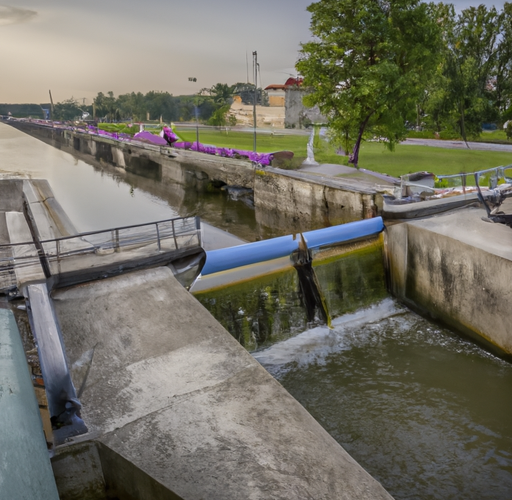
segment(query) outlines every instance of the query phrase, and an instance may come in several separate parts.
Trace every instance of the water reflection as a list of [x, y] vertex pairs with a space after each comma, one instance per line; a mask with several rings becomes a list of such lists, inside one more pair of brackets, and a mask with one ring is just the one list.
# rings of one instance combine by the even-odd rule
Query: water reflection
[[56, 197], [79, 231], [89, 231], [171, 218], [178, 215], [182, 216], [199, 215], [202, 220], [227, 231], [245, 240], [254, 240], [257, 236], [254, 210], [239, 201], [232, 200], [225, 191], [218, 191], [199, 193], [193, 188], [185, 189], [182, 185], [164, 180], [160, 182], [126, 172], [122, 169], [92, 160], [86, 162], [0, 122], [0, 175], [17, 175], [48, 179]]

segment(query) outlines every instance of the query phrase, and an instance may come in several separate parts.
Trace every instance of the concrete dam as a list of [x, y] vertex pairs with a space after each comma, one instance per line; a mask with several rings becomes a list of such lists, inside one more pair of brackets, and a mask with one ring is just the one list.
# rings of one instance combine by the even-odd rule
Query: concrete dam
[[[43, 474], [43, 482], [56, 499], [55, 481], [60, 498], [291, 498], [306, 494], [321, 498], [391, 498], [380, 484], [364, 471], [341, 447], [182, 286], [166, 263], [154, 261], [139, 268], [121, 268], [119, 258], [127, 262], [152, 253], [152, 241], [135, 242], [132, 235], [128, 247], [115, 252], [119, 242], [114, 235], [111, 254], [102, 242], [100, 252], [88, 253], [90, 234], [76, 235], [80, 244], [67, 245], [49, 266], [50, 276], [45, 275], [43, 259], [22, 260], [27, 254], [42, 257], [35, 247], [38, 241], [47, 246], [50, 242], [36, 237], [30, 250], [29, 234], [51, 233], [55, 241], [62, 241], [61, 227], [76, 234], [67, 220], [64, 225], [57, 215], [62, 213], [45, 182], [20, 180], [3, 183], [4, 192], [20, 194], [17, 204], [11, 205], [16, 196], [6, 196], [3, 252], [17, 250], [9, 259], [14, 263], [15, 284], [6, 283], [14, 304], [25, 297], [46, 386], [48, 415], [54, 428], [45, 438], [52, 445], [53, 476]], [[7, 489], [22, 483], [20, 461], [45, 460], [29, 451], [36, 445], [22, 447], [14, 434], [12, 444], [18, 454], [8, 460]], [[179, 261], [184, 257], [179, 248], [194, 248], [193, 232], [162, 237], [162, 248], [170, 238]], [[96, 258], [112, 257], [117, 255], [117, 261], [99, 265], [102, 275], [90, 274]], [[41, 489], [28, 482], [25, 497], [37, 497]], [[20, 411], [19, 406], [3, 405], [2, 415]], [[15, 337], [17, 331], [11, 319], [7, 333]], [[72, 261], [61, 263], [71, 251]], [[16, 211], [22, 205], [28, 217]], [[77, 266], [77, 254], [85, 264]], [[175, 238], [188, 240], [178, 245]]]
[[[66, 437], [55, 448], [51, 464], [61, 498], [81, 498], [89, 490], [92, 498], [116, 497], [188, 498], [213, 497], [225, 490], [226, 477], [233, 485], [222, 498], [261, 495], [256, 498], [302, 498], [305, 492], [324, 498], [389, 498], [379, 485], [364, 472], [290, 395], [254, 361], [254, 356], [272, 373], [293, 350], [294, 338], [301, 354], [313, 353], [315, 342], [295, 335], [309, 326], [307, 320], [291, 301], [278, 301], [267, 266], [255, 271], [254, 264], [201, 276], [194, 294], [230, 332], [231, 336], [196, 302], [176, 280], [176, 267], [166, 264], [110, 273], [111, 277], [75, 285], [64, 280], [49, 295], [66, 350], [67, 364], [76, 393], [80, 393], [81, 414], [88, 433]], [[399, 300], [427, 316], [434, 316], [504, 356], [510, 353], [506, 301], [510, 273], [509, 228], [481, 221], [482, 211], [475, 207], [432, 218], [389, 225], [383, 236], [347, 245], [341, 268], [328, 252], [315, 253], [316, 273], [325, 288], [326, 300], [335, 317], [333, 334], [321, 329], [326, 340], [339, 334], [342, 318], [357, 318], [358, 308], [371, 306], [361, 314], [369, 318], [373, 313], [371, 301], [386, 300], [388, 285]], [[312, 389], [310, 401], [303, 378], [295, 385], [286, 369], [278, 379], [340, 443], [337, 432], [310, 404], [322, 383]], [[134, 249], [115, 251], [115, 232], [94, 258], [123, 259]], [[71, 223], [49, 223], [57, 232], [42, 237], [51, 240], [78, 234]], [[278, 275], [278, 290], [297, 289], [294, 269]], [[394, 485], [379, 472], [371, 473], [400, 497], [408, 478], [401, 476]], [[374, 470], [368, 456], [343, 445], [368, 470]], [[503, 475], [501, 492], [488, 486], [494, 498], [503, 498], [509, 481]], [[45, 201], [38, 206], [58, 206], [44, 188], [38, 187]], [[250, 356], [239, 346], [239, 342], [251, 349], [267, 349]], [[203, 181], [210, 182], [215, 177], [203, 166]], [[364, 418], [349, 416], [343, 422], [344, 427]], [[387, 263], [388, 283], [381, 272], [384, 256]], [[320, 224], [318, 213], [314, 223], [309, 219], [307, 231]], [[205, 484], [195, 484], [195, 477], [206, 478]], [[271, 261], [274, 271], [281, 265], [277, 259]], [[30, 192], [34, 188], [22, 187], [16, 193]], [[47, 279], [42, 269], [39, 285]], [[254, 321], [250, 325], [238, 311]], [[18, 216], [9, 215], [5, 220], [14, 221]], [[369, 408], [357, 414], [373, 413]], [[472, 306], [466, 298], [472, 293]]]

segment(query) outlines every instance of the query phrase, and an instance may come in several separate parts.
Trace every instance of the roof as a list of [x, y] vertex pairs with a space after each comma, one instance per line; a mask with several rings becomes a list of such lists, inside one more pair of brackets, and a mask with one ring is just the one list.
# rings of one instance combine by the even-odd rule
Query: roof
[[301, 78], [297, 78], [289, 77], [284, 84], [272, 84], [266, 87], [264, 90], [284, 90], [289, 87], [296, 86], [301, 86], [303, 81], [303, 79]]

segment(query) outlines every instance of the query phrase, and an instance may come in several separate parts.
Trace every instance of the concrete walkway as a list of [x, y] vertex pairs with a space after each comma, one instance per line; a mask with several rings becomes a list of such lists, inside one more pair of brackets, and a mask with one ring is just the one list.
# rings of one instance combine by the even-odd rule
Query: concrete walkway
[[[298, 402], [292, 398], [176, 280], [167, 268], [157, 268], [54, 292], [54, 304], [61, 325], [75, 387], [81, 387], [82, 416], [98, 446], [105, 484], [114, 495], [138, 498], [174, 498], [170, 492], [182, 499], [325, 499], [391, 499], [383, 487], [359, 466]], [[66, 470], [66, 460], [74, 461], [81, 444], [71, 445], [57, 450], [61, 470]], [[78, 473], [74, 483], [81, 481]]]
[[342, 179], [351, 179], [359, 181], [363, 184], [375, 186], [376, 185], [392, 186], [399, 183], [399, 179], [383, 174], [360, 168], [360, 169], [339, 164], [324, 164], [312, 165], [304, 164], [297, 170], [300, 172], [305, 172], [327, 177], [336, 177]]
[[421, 139], [416, 139], [410, 138], [405, 140], [400, 144], [405, 145], [416, 145], [450, 149], [469, 149], [474, 150], [491, 151], [512, 152], [512, 144], [500, 144], [480, 142], [473, 142], [469, 141], [467, 144], [463, 141], [453, 140]]

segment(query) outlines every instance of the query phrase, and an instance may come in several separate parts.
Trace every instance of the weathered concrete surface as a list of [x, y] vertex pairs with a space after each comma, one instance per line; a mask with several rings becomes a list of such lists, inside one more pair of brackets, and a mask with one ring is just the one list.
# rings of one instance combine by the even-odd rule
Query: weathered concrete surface
[[45, 281], [46, 277], [41, 266], [36, 246], [32, 243], [26, 243], [32, 241], [32, 235], [23, 213], [19, 212], [5, 212], [5, 218], [9, 236], [9, 240], [11, 244], [19, 244], [12, 247], [12, 255], [15, 266], [15, 272], [17, 285], [20, 290], [26, 284], [31, 282], [38, 283]]
[[63, 445], [57, 448], [54, 457], [52, 457], [51, 463], [54, 475], [58, 480], [58, 487], [59, 495], [61, 500], [107, 500], [107, 495], [102, 465], [99, 455], [97, 444], [91, 441], [87, 441], [82, 443], [69, 445]]
[[369, 218], [377, 215], [382, 204], [382, 198], [369, 183], [348, 179], [340, 179], [328, 178], [302, 172], [285, 171], [269, 167], [256, 171], [254, 183], [254, 199], [256, 210], [256, 220], [268, 226], [287, 228], [289, 232], [307, 230], [317, 225], [320, 220], [324, 227]]
[[59, 329], [49, 296], [46, 284], [32, 284], [25, 287], [30, 311], [32, 332], [36, 341], [42, 373], [44, 378], [49, 410], [52, 417], [57, 416], [66, 411], [66, 402], [77, 396], [71, 380], [65, 357], [65, 353]]
[[[54, 292], [54, 304], [61, 325], [74, 384], [81, 388], [82, 417], [98, 444], [107, 486], [120, 494], [150, 498], [132, 490], [148, 483], [153, 498], [169, 498], [169, 490], [183, 499], [287, 499], [294, 498], [337, 499], [370, 499], [391, 498], [378, 482], [371, 478], [285, 390], [232, 338], [194, 298], [179, 285], [167, 268], [158, 268]], [[145, 481], [135, 481], [136, 474], [143, 475]], [[116, 469], [113, 464], [122, 462], [123, 466]]]
[[5, 309], [0, 309], [0, 481], [0, 495], [1, 499], [48, 500], [58, 500], [58, 494], [50, 462], [37, 401], [30, 377], [20, 336], [12, 312]]
[[0, 183], [0, 211], [16, 211], [21, 212], [23, 209], [23, 179], [2, 179]]
[[382, 211], [382, 216], [387, 220], [406, 220], [432, 216], [464, 207], [471, 206], [478, 206], [480, 203], [476, 193], [470, 193], [461, 195], [454, 196], [443, 199], [437, 199], [421, 201], [413, 203], [409, 203], [401, 205], [388, 203], [384, 200]]
[[55, 199], [48, 181], [44, 179], [23, 180], [23, 197], [27, 204], [28, 215], [33, 221], [34, 230], [39, 240], [45, 240], [74, 235], [78, 233], [70, 219], [59, 203]]
[[500, 224], [493, 224], [481, 220], [486, 214], [483, 209], [467, 208], [445, 215], [394, 225], [387, 228], [387, 251], [390, 267], [392, 293], [413, 308], [426, 312], [461, 331], [503, 351], [508, 355], [512, 355], [512, 310], [510, 306], [512, 299], [512, 229]]

